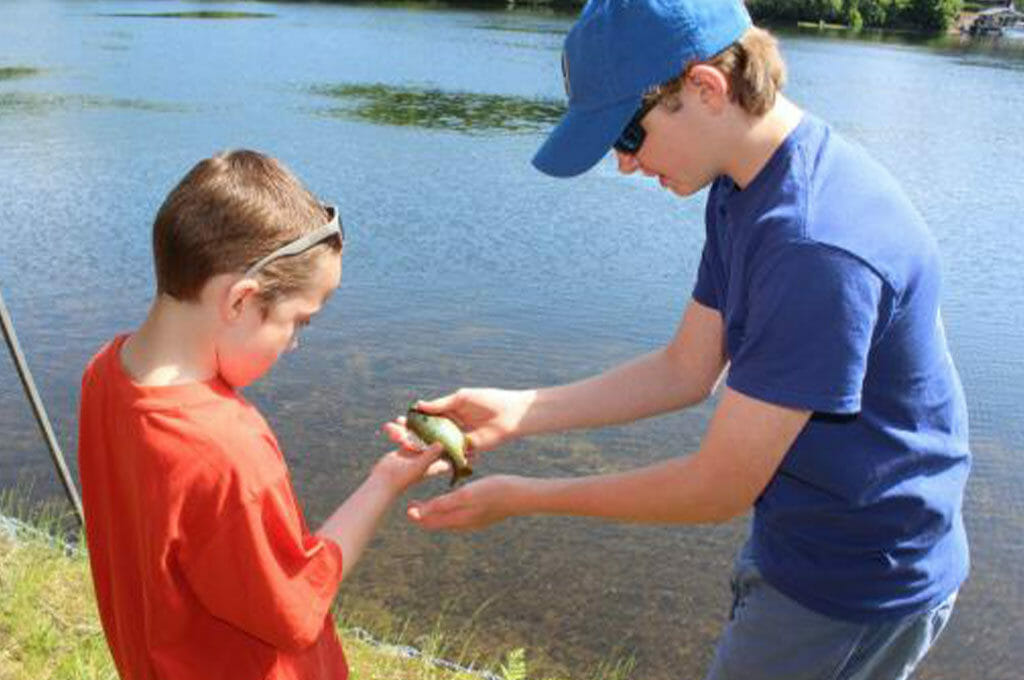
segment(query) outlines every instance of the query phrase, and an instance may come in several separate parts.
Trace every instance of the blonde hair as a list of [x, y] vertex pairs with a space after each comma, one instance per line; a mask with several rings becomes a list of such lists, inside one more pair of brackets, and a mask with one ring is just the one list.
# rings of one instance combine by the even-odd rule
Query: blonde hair
[[779, 50], [776, 38], [766, 30], [752, 26], [740, 39], [705, 62], [689, 62], [679, 76], [654, 88], [645, 95], [645, 100], [665, 103], [671, 110], [681, 105], [677, 97], [693, 67], [699, 63], [710, 65], [722, 72], [729, 84], [730, 100], [752, 115], [764, 115], [775, 105], [776, 97], [786, 82], [786, 67]]
[[[183, 301], [196, 301], [207, 280], [219, 274], [244, 271], [259, 259], [285, 244], [320, 227], [328, 221], [329, 215], [321, 204], [284, 165], [268, 156], [249, 149], [219, 153], [196, 164], [169, 194], [158, 211], [153, 227], [153, 246], [157, 291]], [[273, 261], [256, 275], [261, 285], [259, 297], [266, 304], [310, 285], [314, 261], [329, 248], [338, 253], [343, 248], [339, 238], [332, 238], [298, 255]]]

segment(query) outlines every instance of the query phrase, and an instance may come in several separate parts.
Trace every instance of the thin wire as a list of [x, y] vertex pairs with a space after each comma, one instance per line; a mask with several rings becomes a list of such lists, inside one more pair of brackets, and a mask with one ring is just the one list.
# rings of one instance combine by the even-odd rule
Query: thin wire
[[0, 292], [0, 320], [5, 340], [40, 429], [51, 454], [51, 458], [70, 502], [73, 506], [80, 524], [84, 527], [84, 515], [79, 494], [66, 465], [64, 457], [55, 436], [44, 406], [18, 342], [13, 323]]

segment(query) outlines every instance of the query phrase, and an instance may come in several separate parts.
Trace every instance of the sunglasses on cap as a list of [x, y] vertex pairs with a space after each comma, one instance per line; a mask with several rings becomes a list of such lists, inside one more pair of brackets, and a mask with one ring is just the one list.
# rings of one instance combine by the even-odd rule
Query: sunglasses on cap
[[613, 144], [614, 149], [624, 154], [635, 155], [640, 149], [646, 137], [646, 132], [641, 123], [642, 119], [656, 106], [657, 100], [653, 98], [645, 99], [629, 121], [618, 138]]
[[244, 276], [251, 277], [275, 260], [300, 254], [330, 238], [335, 236], [344, 244], [344, 231], [337, 208], [325, 205], [324, 208], [329, 216], [329, 221], [321, 227], [290, 242], [272, 252], [258, 261], [247, 269]]

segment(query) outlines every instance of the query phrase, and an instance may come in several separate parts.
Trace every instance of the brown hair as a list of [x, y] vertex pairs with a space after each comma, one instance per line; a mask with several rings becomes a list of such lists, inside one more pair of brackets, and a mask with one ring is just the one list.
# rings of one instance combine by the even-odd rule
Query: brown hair
[[705, 62], [689, 62], [679, 76], [651, 90], [645, 97], [646, 101], [662, 101], [671, 109], [679, 108], [678, 95], [692, 68], [698, 63], [704, 63], [715, 67], [725, 75], [729, 84], [730, 100], [739, 105], [751, 115], [763, 115], [771, 109], [786, 80], [786, 67], [778, 48], [778, 42], [770, 32], [757, 27], [751, 27], [740, 39]]
[[[259, 259], [285, 244], [324, 225], [330, 219], [327, 211], [288, 169], [271, 157], [248, 149], [219, 153], [196, 164], [169, 194], [158, 211], [153, 227], [153, 247], [158, 294], [165, 294], [182, 301], [195, 301], [208, 280], [218, 274], [243, 271]], [[280, 297], [297, 291], [309, 285], [315, 259], [328, 248], [340, 253], [342, 246], [339, 238], [332, 238], [300, 254], [273, 261], [255, 276], [261, 285], [259, 296], [268, 305]]]

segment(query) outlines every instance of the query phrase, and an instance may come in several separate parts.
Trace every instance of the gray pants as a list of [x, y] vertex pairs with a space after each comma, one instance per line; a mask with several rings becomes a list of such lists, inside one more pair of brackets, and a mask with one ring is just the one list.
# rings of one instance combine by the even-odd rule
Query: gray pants
[[746, 549], [738, 557], [733, 583], [735, 599], [732, 613], [720, 639], [706, 680], [906, 680], [944, 629], [953, 609], [956, 593], [931, 610], [896, 620], [872, 624], [861, 624], [838, 620], [811, 611], [781, 593], [765, 582]]

